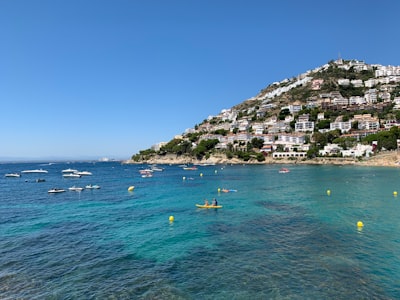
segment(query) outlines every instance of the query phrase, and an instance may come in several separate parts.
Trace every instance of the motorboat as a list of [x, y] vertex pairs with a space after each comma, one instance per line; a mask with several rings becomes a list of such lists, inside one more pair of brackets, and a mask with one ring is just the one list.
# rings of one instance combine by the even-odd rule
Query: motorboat
[[88, 176], [92, 175], [92, 173], [88, 171], [78, 171], [73, 174], [76, 174], [82, 176]]
[[44, 182], [47, 180], [39, 178], [35, 180], [37, 181], [36, 182], [40, 183], [38, 182]]
[[62, 175], [64, 176], [62, 177], [67, 178], [79, 178], [82, 176], [76, 173], [66, 173]]
[[31, 170], [26, 170], [20, 172], [22, 173], [48, 173], [48, 172], [47, 170], [39, 169], [35, 169]]
[[79, 187], [73, 186], [68, 189], [71, 191], [75, 191], [80, 192], [85, 189], [83, 187]]
[[139, 173], [142, 174], [148, 174], [153, 172], [153, 170], [151, 169], [143, 169], [139, 170]]
[[74, 173], [78, 172], [78, 170], [69, 168], [67, 169], [62, 170], [62, 173]]
[[85, 188], [88, 189], [100, 189], [100, 186], [98, 185], [94, 185], [88, 184], [90, 185], [86, 185]]
[[149, 178], [153, 177], [153, 174], [150, 172], [146, 173], [144, 173], [140, 176], [143, 178]]
[[5, 177], [18, 177], [22, 176], [18, 173], [9, 173], [5, 174]]
[[289, 169], [285, 168], [281, 168], [279, 171], [279, 173], [288, 173], [291, 171]]
[[164, 171], [164, 169], [158, 166], [154, 165], [151, 166], [151, 171], [156, 171], [161, 172], [159, 171]]
[[48, 189], [48, 193], [60, 193], [65, 192], [65, 190], [60, 188], [54, 188], [49, 190]]
[[198, 168], [194, 166], [190, 167], [183, 167], [183, 170], [197, 170]]

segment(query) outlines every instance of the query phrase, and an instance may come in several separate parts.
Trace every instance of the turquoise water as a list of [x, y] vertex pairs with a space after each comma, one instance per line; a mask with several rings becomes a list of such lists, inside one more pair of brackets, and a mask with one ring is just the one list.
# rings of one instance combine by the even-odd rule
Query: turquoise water
[[[338, 166], [290, 166], [291, 173], [279, 174], [279, 165], [256, 166], [224, 165], [201, 167], [195, 171], [186, 171], [176, 166], [164, 165], [164, 172], [154, 172], [153, 178], [141, 178], [138, 170], [148, 166], [113, 163], [77, 163], [63, 164], [16, 163], [0, 165], [0, 299], [400, 299], [400, 197], [393, 196], [393, 191], [400, 191], [400, 170], [393, 168]], [[75, 179], [64, 179], [60, 171], [67, 168], [91, 171], [93, 175]], [[48, 174], [24, 174], [19, 178], [5, 178], [2, 174], [37, 168], [49, 170]], [[195, 204], [217, 197], [222, 209], [196, 209]], [[101, 185], [101, 190], [67, 191], [71, 185], [84, 186], [91, 183]], [[54, 187], [68, 189], [64, 194], [48, 194], [47, 190]], [[217, 193], [222, 188], [234, 189], [238, 192]], [[356, 228], [359, 220], [365, 224], [362, 229]], [[128, 187], [134, 185], [136, 189], [129, 193]], [[36, 182], [36, 178], [44, 178], [46, 182]], [[169, 221], [169, 216], [174, 216], [174, 222]]]

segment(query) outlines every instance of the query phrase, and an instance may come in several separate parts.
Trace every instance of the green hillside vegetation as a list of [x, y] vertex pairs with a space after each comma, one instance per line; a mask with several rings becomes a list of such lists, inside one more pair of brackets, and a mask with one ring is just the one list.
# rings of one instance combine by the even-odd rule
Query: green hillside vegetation
[[[305, 133], [307, 142], [310, 146], [306, 157], [311, 158], [318, 156], [321, 149], [330, 143], [334, 143], [345, 149], [349, 149], [359, 143], [371, 145], [373, 141], [377, 142], [376, 150], [397, 150], [397, 139], [400, 139], [400, 129], [396, 126], [384, 131], [383, 120], [400, 120], [400, 111], [395, 109], [395, 103], [386, 101], [378, 94], [377, 102], [380, 106], [373, 105], [318, 107], [309, 106], [308, 103], [319, 99], [320, 95], [335, 92], [346, 98], [357, 96], [362, 97], [371, 89], [365, 86], [357, 87], [352, 84], [344, 85], [338, 85], [338, 79], [359, 80], [365, 81], [375, 78], [376, 66], [358, 71], [353, 65], [347, 69], [342, 67], [335, 62], [330, 61], [327, 68], [306, 75], [311, 78], [324, 80], [319, 90], [311, 89], [311, 81], [297, 86], [269, 100], [270, 108], [262, 110], [265, 103], [263, 96], [279, 88], [287, 87], [296, 82], [299, 78], [294, 78], [270, 85], [266, 88], [260, 91], [259, 95], [234, 106], [231, 110], [236, 113], [236, 119], [225, 120], [219, 115], [195, 125], [192, 132], [183, 134], [181, 138], [175, 138], [163, 145], [158, 150], [146, 149], [132, 156], [132, 160], [139, 162], [148, 160], [155, 156], [162, 156], [170, 154], [195, 158], [199, 160], [206, 159], [215, 154], [224, 154], [228, 159], [237, 158], [244, 161], [255, 160], [261, 162], [265, 160], [265, 155], [259, 151], [264, 146], [264, 140], [256, 137], [246, 141], [235, 141], [227, 144], [225, 148], [220, 148], [218, 136], [224, 137], [234, 134], [250, 134], [254, 132], [253, 124], [257, 122], [263, 122], [274, 116], [281, 121], [288, 117], [294, 118], [284, 132], [292, 134], [295, 130], [295, 125], [300, 116], [308, 115], [309, 121], [315, 123], [314, 131]], [[343, 122], [353, 120], [354, 116], [368, 114], [379, 119], [381, 124], [379, 130], [361, 138], [356, 138], [342, 134], [340, 130], [329, 130], [330, 124], [340, 117]], [[245, 132], [240, 131], [238, 127], [227, 129], [223, 125], [231, 125], [235, 122], [246, 119], [251, 124]], [[390, 100], [400, 96], [400, 84], [391, 82], [390, 86]], [[293, 114], [285, 107], [296, 102], [301, 104], [303, 109]], [[358, 121], [352, 121], [350, 132], [357, 132], [359, 125]], [[382, 87], [382, 83], [378, 82], [373, 88], [379, 91]], [[282, 145], [277, 145], [276, 151], [286, 151]], [[318, 114], [324, 113], [324, 119], [318, 119]], [[353, 61], [344, 61], [343, 64], [349, 64]], [[279, 133], [274, 133], [277, 141]], [[215, 129], [205, 131], [206, 127]], [[212, 138], [204, 138], [206, 134]]]

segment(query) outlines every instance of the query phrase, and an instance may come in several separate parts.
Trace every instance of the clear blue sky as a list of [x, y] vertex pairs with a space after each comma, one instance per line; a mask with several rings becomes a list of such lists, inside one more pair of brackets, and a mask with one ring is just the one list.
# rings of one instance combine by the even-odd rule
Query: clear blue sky
[[347, 0], [325, 1], [206, 0], [202, 1], [181, 0], [0, 0], [0, 159], [17, 158], [31, 159], [74, 158], [95, 158], [106, 157], [124, 159], [161, 141], [167, 141], [225, 108], [229, 108], [255, 95], [270, 83], [294, 76], [338, 58], [362, 60], [369, 64], [400, 65], [399, 22], [400, 1]]

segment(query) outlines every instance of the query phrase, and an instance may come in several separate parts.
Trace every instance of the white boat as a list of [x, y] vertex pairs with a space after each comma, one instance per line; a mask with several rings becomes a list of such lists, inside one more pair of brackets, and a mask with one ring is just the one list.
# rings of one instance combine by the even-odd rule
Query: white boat
[[285, 168], [281, 168], [279, 171], [279, 173], [288, 173], [291, 171], [289, 169]]
[[74, 173], [78, 172], [78, 170], [69, 168], [67, 169], [62, 170], [62, 173]]
[[153, 175], [150, 171], [149, 173], [145, 173], [140, 176], [143, 178], [149, 178], [153, 177]]
[[5, 174], [5, 177], [18, 177], [22, 176], [18, 173], [9, 173]]
[[88, 189], [100, 189], [100, 186], [98, 185], [93, 185], [89, 184], [88, 186], [87, 184], [85, 188]]
[[153, 172], [153, 170], [151, 169], [143, 169], [138, 171], [140, 172], [138, 173], [143, 174], [148, 174]]
[[194, 166], [190, 167], [183, 167], [183, 170], [197, 170], [198, 168]]
[[47, 170], [39, 169], [35, 169], [31, 170], [25, 170], [20, 173], [48, 173], [48, 172]]
[[81, 187], [79, 187], [73, 186], [68, 189], [71, 191], [75, 191], [80, 192], [85, 189]]
[[49, 190], [48, 189], [48, 193], [60, 193], [65, 192], [65, 190], [60, 188], [54, 188]]
[[63, 174], [63, 177], [66, 178], [80, 178], [81, 176], [81, 175], [74, 173], [67, 173]]
[[73, 174], [75, 174], [83, 176], [88, 176], [92, 175], [92, 173], [88, 171], [78, 171]]
[[153, 171], [159, 171], [159, 172], [164, 170], [165, 169], [156, 166], [152, 166], [151, 169]]

